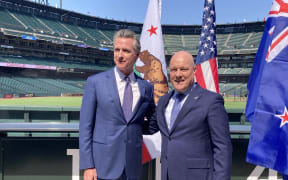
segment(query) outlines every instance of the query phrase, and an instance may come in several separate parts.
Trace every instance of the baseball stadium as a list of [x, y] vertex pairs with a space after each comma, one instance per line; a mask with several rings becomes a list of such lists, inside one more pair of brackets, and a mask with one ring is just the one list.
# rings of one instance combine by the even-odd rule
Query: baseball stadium
[[[82, 179], [82, 173], [79, 169], [78, 162], [78, 127], [81, 103], [87, 77], [114, 67], [113, 54], [113, 34], [120, 29], [129, 29], [135, 31], [140, 38], [143, 24], [139, 23], [121, 21], [96, 17], [49, 6], [44, 1], [35, 2], [20, 0], [0, 0], [0, 148], [0, 180], [15, 180], [19, 179], [36, 180], [54, 179], [69, 180]], [[232, 180], [247, 179], [257, 166], [245, 162], [250, 130], [250, 124], [245, 115], [245, 109], [248, 93], [247, 84], [254, 62], [256, 54], [265, 26], [265, 21], [250, 22], [229, 24], [219, 24], [216, 31], [217, 43], [218, 74], [220, 94], [224, 97], [226, 110], [228, 114], [233, 148]], [[172, 55], [176, 52], [182, 50], [190, 52], [196, 60], [202, 25], [163, 25], [162, 27], [166, 64], [168, 64]], [[152, 180], [157, 179], [157, 164], [154, 160], [143, 165], [142, 180]], [[266, 168], [260, 174], [261, 178], [267, 178], [271, 172]], [[173, 88], [169, 83], [169, 89]]]

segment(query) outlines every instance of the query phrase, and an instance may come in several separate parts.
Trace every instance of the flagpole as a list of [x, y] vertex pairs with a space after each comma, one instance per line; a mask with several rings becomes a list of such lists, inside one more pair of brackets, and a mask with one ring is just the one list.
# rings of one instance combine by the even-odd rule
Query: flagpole
[[162, 0], [158, 0], [158, 4], [159, 14], [160, 19], [161, 19], [162, 11]]
[[160, 180], [161, 178], [161, 168], [160, 157], [156, 158], [155, 175], [155, 180]]
[[[140, 39], [141, 47], [141, 51], [138, 59], [135, 65], [135, 71], [142, 77], [154, 85], [154, 100], [156, 105], [161, 96], [165, 95], [168, 91], [167, 73], [166, 66], [164, 48], [162, 33], [161, 19], [162, 5], [162, 0], [149, 0], [148, 6], [145, 19], [142, 30]], [[148, 169], [147, 180], [153, 179], [160, 180], [161, 178], [161, 171], [160, 162], [159, 158], [155, 160], [154, 159], [160, 156], [161, 152], [161, 137], [160, 132], [153, 135], [144, 135], [143, 138], [143, 155], [143, 159], [142, 163], [147, 163]], [[158, 68], [156, 70], [150, 71], [156, 67]]]
[[[161, 168], [160, 157], [158, 157], [157, 159], [156, 157], [155, 164], [155, 180], [161, 180]], [[161, 19], [162, 11], [162, 0], [158, 0], [158, 4], [159, 14], [160, 19]]]

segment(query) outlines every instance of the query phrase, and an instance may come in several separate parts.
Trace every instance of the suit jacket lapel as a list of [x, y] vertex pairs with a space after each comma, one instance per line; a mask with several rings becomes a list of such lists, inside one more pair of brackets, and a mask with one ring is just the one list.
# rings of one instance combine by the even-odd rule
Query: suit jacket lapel
[[159, 117], [163, 117], [162, 119], [162, 123], [166, 126], [165, 127], [167, 134], [169, 134], [169, 129], [167, 123], [166, 117], [165, 114], [166, 108], [168, 105], [170, 99], [173, 93], [173, 91], [169, 93], [165, 96], [164, 97], [162, 105], [162, 107], [159, 107], [161, 112], [161, 116]]
[[180, 121], [185, 117], [187, 113], [189, 113], [191, 109], [195, 106], [197, 100], [200, 98], [201, 94], [201, 87], [200, 89], [199, 85], [196, 85], [189, 94], [178, 115], [170, 131], [170, 135], [175, 129], [175, 128]]
[[115, 75], [114, 68], [112, 70], [108, 71], [107, 75], [106, 78], [107, 76], [107, 81], [103, 83], [108, 83], [108, 88], [112, 90], [110, 91], [109, 91], [114, 103], [115, 103], [116, 107], [116, 108], [119, 112], [123, 118], [121, 119], [126, 122], [125, 118], [121, 105], [120, 101], [119, 94], [116, 81]]
[[138, 87], [140, 92], [140, 96], [132, 113], [132, 115], [129, 121], [130, 123], [136, 115], [142, 103], [141, 103], [143, 99], [144, 95], [145, 97], [146, 88], [143, 82], [143, 80], [139, 79], [139, 78], [135, 73], [136, 80], [138, 84]]

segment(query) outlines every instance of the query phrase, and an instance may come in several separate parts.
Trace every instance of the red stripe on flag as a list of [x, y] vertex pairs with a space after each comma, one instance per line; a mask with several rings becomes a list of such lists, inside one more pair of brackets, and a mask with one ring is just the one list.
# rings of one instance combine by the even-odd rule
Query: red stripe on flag
[[219, 88], [218, 73], [217, 66], [217, 62], [216, 58], [213, 58], [209, 60], [210, 67], [212, 72], [215, 86], [216, 92], [219, 93]]
[[288, 30], [286, 30], [281, 36], [277, 38], [275, 42], [271, 45], [271, 51], [285, 38], [288, 34]]
[[270, 11], [269, 14], [270, 15], [278, 14], [280, 12], [278, 11]]
[[206, 89], [206, 86], [202, 70], [201, 65], [202, 64], [198, 64], [196, 67], [196, 71], [195, 74], [197, 82], [202, 88]]
[[280, 7], [279, 12], [283, 12], [287, 13], [288, 11], [288, 3], [287, 3], [282, 0], [276, 0], [276, 1], [279, 5]]
[[148, 150], [143, 140], [142, 147], [142, 164], [146, 164], [144, 163], [151, 161], [152, 159]]

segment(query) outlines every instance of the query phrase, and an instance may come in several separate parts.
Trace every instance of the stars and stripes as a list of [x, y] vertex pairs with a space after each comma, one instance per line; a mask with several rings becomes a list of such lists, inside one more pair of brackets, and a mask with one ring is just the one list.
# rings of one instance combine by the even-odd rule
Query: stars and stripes
[[196, 68], [197, 68], [195, 76], [196, 76], [196, 80], [200, 86], [209, 90], [219, 93], [218, 74], [217, 68], [217, 64], [216, 31], [216, 22], [215, 24], [216, 18], [214, 0], [205, 0], [205, 2], [203, 14], [203, 20], [202, 31], [200, 36], [199, 49], [196, 61]]

